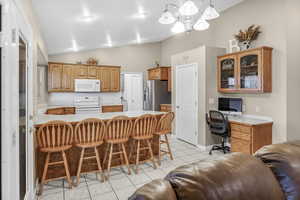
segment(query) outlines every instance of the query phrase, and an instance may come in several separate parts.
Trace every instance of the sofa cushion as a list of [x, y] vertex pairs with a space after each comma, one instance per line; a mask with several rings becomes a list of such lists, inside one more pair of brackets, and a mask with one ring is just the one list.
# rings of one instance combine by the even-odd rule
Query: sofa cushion
[[146, 184], [140, 188], [130, 197], [129, 196], [129, 200], [175, 200], [177, 199], [173, 189], [172, 188], [169, 182], [164, 180], [158, 179]]
[[300, 200], [300, 141], [294, 141], [287, 143], [270, 145], [262, 148], [255, 153], [256, 157], [261, 159], [273, 172], [279, 183], [285, 195], [288, 200]]
[[280, 200], [284, 199], [283, 194], [278, 183], [270, 170], [259, 160], [252, 156], [240, 153], [233, 153], [214, 159], [215, 160], [209, 159], [205, 160], [178, 168], [171, 172], [165, 179], [169, 181], [174, 189], [178, 200]]

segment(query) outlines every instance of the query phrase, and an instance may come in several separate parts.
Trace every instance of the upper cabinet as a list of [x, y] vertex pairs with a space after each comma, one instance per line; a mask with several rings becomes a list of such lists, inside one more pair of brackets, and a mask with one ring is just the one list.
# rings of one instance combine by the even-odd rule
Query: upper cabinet
[[171, 67], [158, 67], [154, 68], [148, 69], [148, 79], [151, 80], [168, 80], [168, 69]]
[[54, 92], [62, 90], [62, 85], [63, 69], [63, 65], [61, 64], [49, 64], [48, 71], [48, 90], [52, 92]]
[[171, 92], [172, 90], [172, 74], [171, 67], [169, 67], [168, 70], [168, 92]]
[[114, 66], [97, 66], [79, 65], [75, 64], [53, 63], [49, 63], [48, 68], [48, 92], [74, 92], [74, 85], [75, 79], [97, 79], [101, 81], [101, 92], [120, 92], [120, 67]]
[[218, 91], [222, 93], [263, 93], [272, 92], [272, 48], [268, 47], [259, 47], [261, 48], [252, 49], [222, 56], [218, 56]]
[[120, 67], [99, 67], [97, 70], [97, 80], [98, 78], [101, 82], [101, 92], [119, 92], [120, 90]]

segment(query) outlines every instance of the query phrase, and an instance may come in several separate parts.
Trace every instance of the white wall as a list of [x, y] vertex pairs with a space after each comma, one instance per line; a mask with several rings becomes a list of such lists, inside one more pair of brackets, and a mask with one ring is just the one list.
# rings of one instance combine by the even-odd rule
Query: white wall
[[[244, 29], [253, 24], [261, 25], [262, 33], [255, 45], [258, 46], [267, 45], [274, 48], [273, 57], [273, 92], [269, 94], [229, 95], [226, 96], [241, 96], [244, 100], [246, 108], [246, 114], [262, 115], [272, 117], [274, 121], [273, 132], [273, 142], [277, 143], [286, 140], [287, 126], [287, 115], [286, 111], [287, 102], [286, 98], [287, 76], [287, 59], [285, 19], [285, 1], [277, 0], [247, 0], [221, 13], [219, 18], [211, 22], [211, 26], [209, 30], [200, 32], [193, 32], [188, 35], [184, 33], [166, 40], [162, 42], [162, 63], [166, 65], [170, 64], [171, 56], [178, 51], [180, 52], [185, 50], [192, 49], [202, 44], [220, 47], [227, 48], [228, 44], [228, 40], [233, 39], [233, 35], [239, 31], [239, 29]], [[211, 81], [216, 81], [216, 75], [210, 78]]]

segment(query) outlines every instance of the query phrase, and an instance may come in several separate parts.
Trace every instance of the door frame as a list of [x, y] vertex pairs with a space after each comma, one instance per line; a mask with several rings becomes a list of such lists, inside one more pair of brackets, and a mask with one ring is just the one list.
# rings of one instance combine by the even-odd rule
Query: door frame
[[[26, 98], [27, 100], [26, 105], [27, 115], [26, 120], [27, 122], [26, 144], [26, 163], [27, 167], [26, 176], [26, 184], [27, 186], [25, 199], [33, 199], [35, 195], [34, 186], [35, 184], [33, 179], [35, 166], [33, 152], [33, 79], [33, 45], [33, 34], [31, 25], [28, 22], [24, 14], [20, 1], [14, 1], [0, 0], [1, 5], [5, 7], [3, 15], [3, 36], [5, 44], [3, 48], [2, 63], [2, 68], [3, 70], [1, 76], [2, 86], [1, 90], [2, 94], [2, 104], [1, 115], [6, 116], [1, 119], [2, 126], [1, 128], [2, 146], [2, 161], [3, 165], [2, 172], [3, 176], [2, 181], [8, 184], [2, 184], [2, 199], [14, 199], [19, 200], [20, 196], [19, 189], [20, 185], [19, 176], [19, 118], [19, 76], [19, 37], [21, 37], [27, 45], [26, 79], [27, 91]], [[7, 74], [15, 74], [16, 77], [7, 76]]]
[[137, 75], [141, 76], [142, 80], [141, 90], [142, 96], [142, 103], [141, 101], [142, 108], [143, 110], [144, 98], [144, 83], [145, 85], [144, 80], [144, 73], [142, 72], [121, 72], [121, 75], [122, 79], [121, 77], [122, 82], [121, 80], [122, 84], [121, 82], [122, 99], [124, 99], [125, 83], [125, 75], [128, 74]]
[[[179, 97], [177, 92], [178, 90], [178, 78], [179, 72], [178, 74], [178, 69], [183, 68], [192, 67], [190, 66], [194, 67], [195, 73], [195, 80], [196, 84], [195, 91], [194, 90], [196, 97], [195, 101], [196, 109], [196, 113], [195, 111], [196, 119], [196, 129], [195, 136], [196, 142], [191, 144], [196, 145], [198, 145], [199, 141], [199, 123], [198, 118], [199, 114], [199, 105], [198, 107], [199, 97], [198, 86], [199, 82], [198, 77], [199, 70], [197, 69], [199, 68], [198, 63], [191, 63], [189, 64], [176, 65], [174, 68], [175, 70], [175, 89], [176, 93], [175, 98], [175, 116], [177, 116], [177, 107], [178, 97]], [[177, 117], [175, 117], [175, 131], [176, 129], [175, 136], [178, 140], [178, 131], [179, 122]]]

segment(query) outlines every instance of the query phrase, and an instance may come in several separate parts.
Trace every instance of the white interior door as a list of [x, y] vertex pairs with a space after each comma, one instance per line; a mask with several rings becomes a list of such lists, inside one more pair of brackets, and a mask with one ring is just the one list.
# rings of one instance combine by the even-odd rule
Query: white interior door
[[197, 144], [198, 126], [197, 120], [198, 112], [198, 104], [197, 106], [198, 98], [198, 93], [197, 89], [198, 83], [197, 72], [198, 68], [197, 64], [189, 64], [185, 65], [176, 66], [176, 108], [176, 134], [177, 138], [178, 138], [195, 145]]
[[141, 73], [125, 73], [124, 76], [124, 92], [123, 96], [126, 102], [128, 111], [139, 111], [143, 110], [143, 74]]

